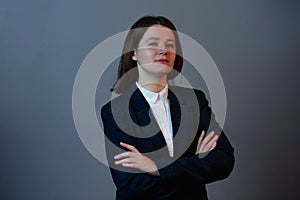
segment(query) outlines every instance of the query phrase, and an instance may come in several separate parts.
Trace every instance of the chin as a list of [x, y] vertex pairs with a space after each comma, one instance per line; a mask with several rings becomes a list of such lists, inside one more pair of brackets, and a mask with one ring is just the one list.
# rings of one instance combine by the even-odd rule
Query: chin
[[158, 63], [153, 66], [160, 71], [164, 73], [170, 73], [168, 72], [172, 71], [172, 67], [168, 66], [170, 65]]

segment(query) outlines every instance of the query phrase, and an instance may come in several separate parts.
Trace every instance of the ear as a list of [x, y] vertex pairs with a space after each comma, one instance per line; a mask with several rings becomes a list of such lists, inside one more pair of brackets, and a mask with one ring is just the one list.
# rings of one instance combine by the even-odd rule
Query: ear
[[135, 61], [137, 60], [136, 54], [136, 50], [134, 48], [134, 55], [132, 56], [132, 60], [136, 60]]

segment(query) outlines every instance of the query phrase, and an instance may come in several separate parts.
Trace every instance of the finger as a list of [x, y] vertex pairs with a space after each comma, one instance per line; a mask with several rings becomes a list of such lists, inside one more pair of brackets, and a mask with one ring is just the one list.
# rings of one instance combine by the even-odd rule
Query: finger
[[216, 144], [219, 137], [220, 136], [216, 135], [210, 140], [212, 141], [208, 141], [210, 142], [205, 146], [207, 146], [206, 149], [207, 151], [211, 150], [215, 142]]
[[202, 142], [205, 132], [204, 130], [203, 130], [199, 138], [198, 143], [199, 144]]
[[120, 142], [120, 145], [128, 149], [133, 152], [138, 153], [140, 152], [133, 146], [126, 143]]
[[218, 135], [215, 135], [206, 145], [204, 148], [204, 151], [208, 151], [212, 148], [214, 143], [217, 142], [217, 141], [219, 137]]
[[130, 158], [126, 158], [121, 160], [115, 161], [115, 164], [118, 165], [125, 163], [134, 163], [134, 159]]
[[195, 154], [197, 154], [200, 148], [201, 144], [202, 141], [205, 134], [205, 133], [204, 129], [201, 133], [201, 134], [198, 140], [197, 148]]
[[128, 157], [132, 156], [132, 152], [126, 151], [128, 152], [124, 152], [119, 154], [115, 156], [114, 155], [114, 159], [119, 159]]
[[216, 148], [217, 142], [214, 142], [210, 150], [210, 151]]
[[132, 168], [138, 169], [138, 166], [134, 163], [122, 163], [122, 166]]
[[206, 135], [202, 142], [200, 147], [200, 151], [203, 151], [204, 149], [207, 145], [210, 140], [214, 137], [215, 133], [216, 132], [212, 131], [207, 135]]

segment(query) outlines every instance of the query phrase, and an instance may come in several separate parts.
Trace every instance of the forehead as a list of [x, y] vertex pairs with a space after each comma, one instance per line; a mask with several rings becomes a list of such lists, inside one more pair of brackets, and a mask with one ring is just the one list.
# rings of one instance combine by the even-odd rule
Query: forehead
[[167, 27], [160, 25], [154, 25], [150, 27], [149, 27], [141, 39], [141, 41], [144, 41], [151, 38], [155, 38], [169, 40], [175, 40], [175, 36], [174, 35], [173, 30], [172, 30]]

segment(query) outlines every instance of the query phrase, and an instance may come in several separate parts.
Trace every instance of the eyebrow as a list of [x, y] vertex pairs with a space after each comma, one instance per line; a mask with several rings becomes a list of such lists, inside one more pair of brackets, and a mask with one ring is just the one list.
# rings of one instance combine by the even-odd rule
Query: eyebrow
[[[156, 37], [151, 37], [144, 42], [147, 42], [151, 40], [160, 40], [160, 38]], [[175, 40], [173, 39], [169, 39], [166, 41], [171, 41], [175, 42]]]

